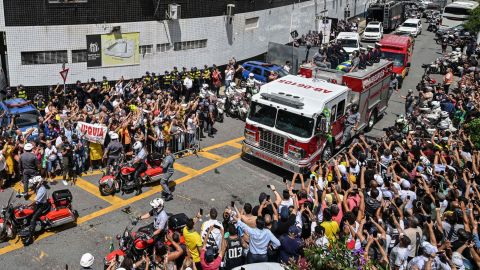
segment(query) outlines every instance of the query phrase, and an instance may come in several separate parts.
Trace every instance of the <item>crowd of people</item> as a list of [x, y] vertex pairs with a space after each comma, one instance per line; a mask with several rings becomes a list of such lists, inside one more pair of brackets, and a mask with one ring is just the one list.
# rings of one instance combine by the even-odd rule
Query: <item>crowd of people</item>
[[[122, 264], [125, 269], [141, 269], [148, 265], [156, 265], [154, 269], [231, 269], [246, 263], [277, 262], [287, 265], [294, 265], [299, 269], [328, 269], [336, 269], [334, 264], [311, 265], [306, 255], [308, 250], [324, 250], [318, 257], [343, 247], [350, 253], [359, 255], [362, 259], [350, 262], [353, 269], [388, 269], [403, 270], [456, 269], [480, 269], [480, 242], [478, 231], [480, 220], [480, 153], [474, 137], [479, 136], [465, 126], [480, 115], [479, 78], [474, 61], [464, 61], [465, 72], [455, 81], [450, 69], [444, 77], [444, 81], [437, 85], [420, 84], [418, 91], [409, 90], [405, 98], [405, 117], [385, 130], [385, 136], [379, 139], [368, 138], [362, 134], [351, 142], [345, 150], [329, 161], [320, 161], [310, 169], [310, 175], [294, 174], [290, 184], [285, 178], [282, 186], [268, 185], [269, 190], [259, 194], [258, 201], [238, 207], [233, 202], [221, 211], [211, 208], [208, 221], [203, 222], [200, 231], [195, 229], [202, 213], [190, 219], [182, 231], [168, 231], [166, 226], [159, 228], [165, 232], [155, 247], [155, 257], [146, 256], [131, 265]], [[418, 118], [424, 106], [434, 107], [441, 119], [452, 119], [450, 128], [438, 128], [428, 137], [415, 131], [406, 119]], [[164, 211], [163, 204], [153, 216], [163, 216], [163, 226], [166, 222]], [[117, 265], [115, 260], [110, 265]]]
[[[93, 78], [86, 82], [77, 81], [75, 85], [64, 88], [60, 85], [52, 86], [45, 95], [38, 93], [28, 99], [27, 90], [23, 86], [8, 88], [0, 93], [2, 99], [23, 98], [28, 101], [18, 105], [33, 104], [40, 112], [38, 119], [28, 120], [39, 125], [22, 131], [17, 117], [7, 117], [4, 111], [1, 116], [0, 149], [0, 172], [2, 176], [0, 188], [4, 189], [20, 179], [24, 172], [20, 162], [26, 144], [31, 143], [32, 147], [31, 151], [37, 158], [40, 167], [34, 172], [49, 179], [62, 175], [65, 184], [86, 171], [103, 167], [111, 154], [106, 150], [111, 141], [111, 137], [114, 133], [122, 147], [122, 151], [125, 155], [134, 154], [133, 144], [140, 141], [147, 152], [163, 154], [168, 146], [174, 154], [197, 150], [199, 141], [207, 135], [212, 137], [216, 131], [214, 127], [218, 94], [220, 87], [241, 78], [241, 66], [233, 57], [226, 71], [221, 72], [217, 66], [177, 70], [176, 66], [172, 71], [161, 75], [148, 72], [139, 79], [121, 79], [111, 82], [104, 76], [102, 81], [97, 81]], [[86, 135], [80, 124], [98, 127], [108, 130], [100, 140], [93, 140]], [[200, 88], [210, 89], [207, 95], [199, 96]]]

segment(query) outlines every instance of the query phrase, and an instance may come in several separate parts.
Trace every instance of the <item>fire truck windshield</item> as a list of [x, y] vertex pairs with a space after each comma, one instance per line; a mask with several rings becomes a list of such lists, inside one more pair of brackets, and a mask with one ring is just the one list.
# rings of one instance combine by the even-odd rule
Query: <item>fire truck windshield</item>
[[280, 130], [286, 132], [290, 134], [304, 138], [308, 138], [312, 135], [314, 124], [314, 119], [303, 116], [296, 114], [283, 110], [279, 110], [278, 113], [276, 122], [275, 127]]
[[275, 123], [276, 114], [277, 112], [276, 108], [265, 105], [260, 104], [256, 102], [252, 102], [251, 105], [249, 114], [248, 118], [251, 120], [264, 125], [268, 126], [273, 127]]
[[387, 59], [393, 62], [393, 65], [397, 67], [401, 67], [404, 66], [404, 56], [403, 54], [390, 52], [383, 51], [382, 53], [382, 57], [383, 59]]

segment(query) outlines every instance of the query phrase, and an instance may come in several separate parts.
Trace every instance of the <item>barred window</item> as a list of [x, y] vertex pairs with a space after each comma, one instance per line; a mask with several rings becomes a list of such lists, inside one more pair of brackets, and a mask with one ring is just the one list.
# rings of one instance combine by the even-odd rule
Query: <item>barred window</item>
[[207, 39], [202, 39], [204, 40], [185, 41], [181, 42], [175, 42], [174, 45], [174, 49], [175, 51], [186, 50], [194, 49], [205, 48], [207, 47]]
[[140, 45], [139, 48], [139, 52], [141, 55], [148, 54], [152, 54], [153, 52], [153, 45], [151, 44], [149, 45]]
[[33, 65], [48, 64], [52, 64], [67, 63], [68, 61], [68, 55], [66, 50], [62, 50], [60, 51], [54, 51], [32, 52], [21, 52], [21, 59], [22, 65]]
[[88, 62], [87, 61], [87, 50], [72, 50], [72, 63]]
[[156, 51], [159, 52], [166, 52], [170, 50], [172, 46], [171, 45], [170, 43], [165, 43], [161, 44], [157, 44], [156, 47]]
[[254, 18], [249, 18], [245, 19], [245, 30], [249, 30], [258, 28], [259, 17], [252, 17]]

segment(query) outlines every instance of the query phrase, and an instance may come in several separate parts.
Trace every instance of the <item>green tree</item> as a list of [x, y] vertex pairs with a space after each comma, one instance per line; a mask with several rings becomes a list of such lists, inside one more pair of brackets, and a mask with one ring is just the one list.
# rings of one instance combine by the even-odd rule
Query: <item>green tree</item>
[[472, 11], [471, 12], [469, 17], [470, 18], [466, 21], [465, 26], [467, 30], [476, 32], [480, 31], [480, 6], [479, 6]]

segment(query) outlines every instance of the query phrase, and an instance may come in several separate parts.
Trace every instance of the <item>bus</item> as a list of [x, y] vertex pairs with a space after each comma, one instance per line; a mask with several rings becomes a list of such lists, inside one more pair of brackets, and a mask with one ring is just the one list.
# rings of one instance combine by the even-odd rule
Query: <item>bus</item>
[[462, 0], [460, 1], [453, 2], [445, 6], [443, 11], [441, 24], [441, 28], [448, 28], [456, 26], [464, 23], [468, 18], [471, 11], [477, 7], [479, 3], [475, 1]]

